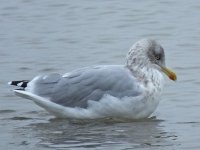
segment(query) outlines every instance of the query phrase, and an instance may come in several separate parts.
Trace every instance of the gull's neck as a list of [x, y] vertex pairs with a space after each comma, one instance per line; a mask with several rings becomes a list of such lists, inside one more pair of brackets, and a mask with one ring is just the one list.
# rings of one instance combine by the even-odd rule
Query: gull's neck
[[163, 86], [163, 81], [164, 81], [162, 73], [155, 68], [152, 68], [154, 67], [148, 65], [148, 64], [144, 65], [141, 65], [127, 66], [132, 73], [132, 75], [138, 79], [139, 81], [139, 82], [143, 83], [144, 86], [148, 86], [150, 82], [154, 86], [160, 88]]

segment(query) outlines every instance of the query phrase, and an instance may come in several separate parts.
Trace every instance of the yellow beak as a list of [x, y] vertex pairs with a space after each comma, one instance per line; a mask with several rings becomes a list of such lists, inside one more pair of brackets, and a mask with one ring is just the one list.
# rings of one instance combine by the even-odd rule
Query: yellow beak
[[177, 77], [175, 73], [171, 70], [167, 68], [162, 66], [162, 68], [161, 66], [162, 70], [171, 80], [176, 81], [177, 79]]

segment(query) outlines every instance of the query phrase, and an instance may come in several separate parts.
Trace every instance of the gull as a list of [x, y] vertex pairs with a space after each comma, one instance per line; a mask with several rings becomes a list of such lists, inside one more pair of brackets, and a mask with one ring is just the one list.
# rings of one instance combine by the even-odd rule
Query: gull
[[164, 78], [163, 73], [167, 75], [170, 79], [175, 81], [177, 78], [174, 72], [166, 67], [165, 62], [165, 55], [164, 50], [158, 42], [152, 39], [142, 39], [135, 43], [130, 49], [127, 55], [125, 65], [103, 65], [86, 67], [74, 70], [62, 75], [57, 73], [53, 73], [45, 75], [41, 75], [37, 76], [31, 80], [12, 81], [8, 84], [16, 86], [20, 88], [14, 90], [15, 94], [21, 97], [31, 100], [50, 113], [59, 118], [89, 119], [104, 118], [115, 118], [138, 119], [147, 118], [154, 112], [158, 105], [161, 98], [162, 89], [164, 84]]

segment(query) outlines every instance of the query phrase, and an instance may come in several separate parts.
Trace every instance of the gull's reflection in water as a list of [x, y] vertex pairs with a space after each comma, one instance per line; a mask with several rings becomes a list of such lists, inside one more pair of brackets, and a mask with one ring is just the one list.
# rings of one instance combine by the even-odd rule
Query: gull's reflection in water
[[174, 143], [171, 141], [175, 141], [177, 137], [171, 133], [163, 131], [163, 126], [161, 125], [162, 121], [155, 119], [149, 119], [137, 121], [123, 120], [96, 120], [89, 121], [87, 120], [82, 121], [72, 120], [51, 119], [48, 123], [39, 123], [30, 125], [32, 132], [36, 138], [40, 140], [37, 145], [38, 147], [61, 148], [59, 149], [66, 148], [71, 148], [76, 149], [83, 148], [81, 149], [94, 148], [106, 149], [110, 148], [115, 149], [140, 148], [149, 148], [147, 147], [156, 148], [162, 148], [166, 149]]

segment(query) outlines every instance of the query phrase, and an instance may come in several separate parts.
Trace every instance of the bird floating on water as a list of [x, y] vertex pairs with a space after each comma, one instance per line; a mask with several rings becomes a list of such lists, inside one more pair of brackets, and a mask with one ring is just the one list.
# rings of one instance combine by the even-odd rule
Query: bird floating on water
[[12, 81], [8, 83], [11, 85], [15, 85], [21, 88], [14, 90], [15, 94], [21, 97], [31, 100], [54, 115], [60, 118], [90, 119], [103, 118], [115, 118], [138, 119], [146, 118], [150, 116], [158, 106], [160, 99], [164, 78], [162, 73], [166, 74], [170, 79], [175, 81], [177, 79], [176, 74], [165, 66], [165, 57], [164, 50], [160, 44], [154, 40], [150, 39], [142, 39], [134, 44], [130, 49], [127, 55], [125, 65], [104, 65], [87, 67], [75, 70], [62, 75], [55, 73], [37, 76], [31, 80]]

